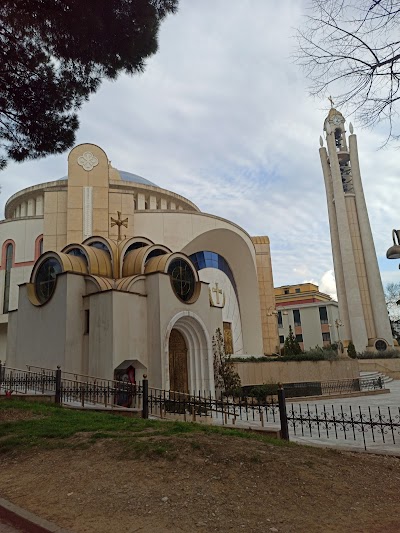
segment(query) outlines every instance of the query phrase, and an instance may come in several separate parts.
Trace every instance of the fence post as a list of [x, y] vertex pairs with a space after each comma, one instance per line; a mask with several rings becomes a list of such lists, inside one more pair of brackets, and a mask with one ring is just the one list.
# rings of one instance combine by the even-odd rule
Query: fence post
[[289, 434], [286, 407], [285, 392], [282, 384], [280, 382], [278, 385], [278, 400], [280, 417], [281, 429], [281, 438], [288, 441], [289, 439]]
[[3, 379], [3, 369], [2, 364], [0, 359], [0, 390], [1, 388], [1, 387]]
[[142, 418], [147, 419], [148, 419], [149, 414], [148, 397], [148, 381], [147, 376], [145, 373], [143, 376], [142, 397]]
[[57, 369], [55, 372], [55, 402], [57, 405], [61, 405], [61, 367], [57, 365]]

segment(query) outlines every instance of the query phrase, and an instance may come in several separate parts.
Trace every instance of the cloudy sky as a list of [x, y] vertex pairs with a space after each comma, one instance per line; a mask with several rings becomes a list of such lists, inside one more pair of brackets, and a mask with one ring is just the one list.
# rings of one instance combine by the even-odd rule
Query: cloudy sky
[[[310, 99], [307, 92], [307, 80], [292, 58], [295, 51], [294, 29], [302, 24], [306, 0], [283, 0], [276, 2], [261, 0], [181, 0], [178, 14], [167, 19], [161, 29], [158, 53], [150, 59], [145, 74], [133, 77], [122, 76], [114, 83], [106, 82], [82, 109], [77, 143], [90, 142], [102, 146], [115, 167], [141, 175], [192, 200], [204, 211], [232, 220], [253, 235], [269, 235], [271, 242], [275, 286], [314, 280], [324, 292], [335, 293], [325, 193], [318, 152], [320, 135], [329, 102]], [[383, 282], [400, 280], [397, 261], [387, 261], [384, 254], [391, 243], [391, 230], [399, 226], [396, 214], [395, 187], [400, 165], [400, 152], [393, 146], [379, 151], [385, 132], [360, 130], [353, 121], [358, 138], [363, 181]], [[3, 213], [5, 202], [10, 195], [24, 187], [65, 176], [67, 168], [66, 154], [23, 164], [10, 164], [0, 176], [1, 185], [0, 208]]]

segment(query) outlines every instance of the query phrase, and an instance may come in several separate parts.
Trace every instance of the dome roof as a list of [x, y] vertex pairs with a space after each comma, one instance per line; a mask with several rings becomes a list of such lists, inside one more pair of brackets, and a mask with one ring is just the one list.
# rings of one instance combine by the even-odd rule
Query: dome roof
[[140, 176], [126, 171], [118, 170], [122, 180], [127, 181], [133, 182], [141, 184], [153, 186], [157, 187], [157, 185], [150, 181]]
[[[121, 180], [147, 185], [151, 186], [158, 187], [156, 184], [140, 176], [126, 171], [118, 170], [117, 170], [121, 176]], [[57, 181], [63, 180], [67, 180], [69, 176], [65, 176], [61, 178]]]

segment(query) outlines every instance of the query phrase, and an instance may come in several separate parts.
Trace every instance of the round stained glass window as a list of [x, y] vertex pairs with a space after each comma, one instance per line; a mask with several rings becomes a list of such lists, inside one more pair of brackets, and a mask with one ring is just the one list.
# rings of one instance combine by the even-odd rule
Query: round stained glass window
[[172, 261], [168, 269], [168, 274], [170, 275], [173, 288], [176, 295], [185, 302], [187, 302], [194, 296], [196, 281], [195, 276], [189, 263], [180, 258]]
[[385, 341], [381, 339], [378, 339], [375, 343], [375, 347], [377, 351], [384, 351], [387, 349], [387, 345]]
[[56, 283], [56, 276], [62, 272], [62, 267], [59, 261], [56, 258], [52, 257], [45, 260], [40, 266], [37, 271], [35, 281], [35, 289], [36, 295], [40, 303], [44, 303], [48, 301], [52, 295], [55, 289]]

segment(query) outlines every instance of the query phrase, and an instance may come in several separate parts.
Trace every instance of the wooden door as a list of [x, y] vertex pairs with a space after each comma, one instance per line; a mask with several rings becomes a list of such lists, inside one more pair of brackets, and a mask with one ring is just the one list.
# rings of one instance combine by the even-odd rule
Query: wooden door
[[169, 340], [169, 362], [170, 384], [170, 390], [180, 392], [188, 393], [188, 374], [187, 351], [186, 343], [184, 338], [178, 330], [172, 329]]

